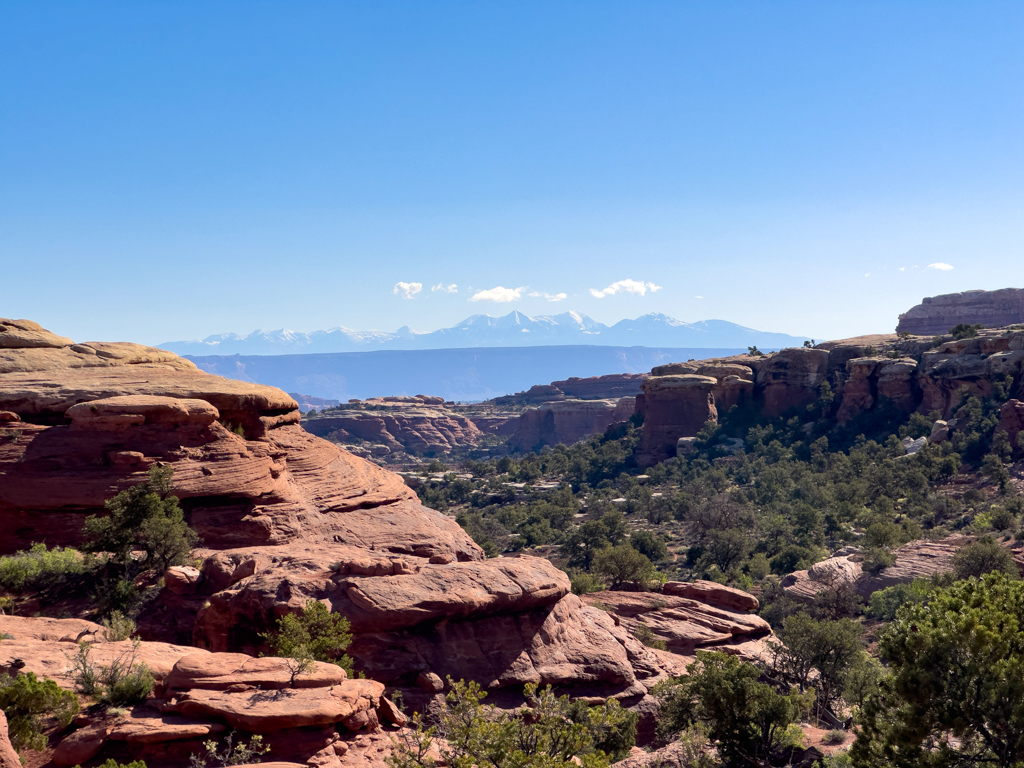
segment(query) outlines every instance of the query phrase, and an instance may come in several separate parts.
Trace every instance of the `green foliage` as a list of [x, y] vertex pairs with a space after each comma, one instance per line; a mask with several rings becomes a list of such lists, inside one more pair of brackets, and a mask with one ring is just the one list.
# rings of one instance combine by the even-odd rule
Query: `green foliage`
[[37, 543], [32, 545], [29, 551], [21, 551], [14, 555], [0, 557], [0, 589], [14, 593], [35, 592], [52, 595], [74, 586], [84, 578], [94, 567], [92, 561], [74, 549], [57, 547], [48, 550], [44, 543]]
[[1004, 574], [1011, 579], [1019, 579], [1019, 571], [1013, 559], [1013, 554], [990, 536], [983, 536], [976, 541], [962, 548], [954, 555], [953, 562], [954, 571], [959, 579], [966, 579], [972, 577], [978, 577], [994, 571]]
[[142, 643], [136, 639], [131, 648], [116, 658], [110, 666], [98, 666], [93, 664], [90, 658], [92, 643], [79, 642], [77, 653], [73, 656], [67, 656], [70, 665], [69, 673], [79, 693], [94, 698], [99, 704], [109, 707], [123, 707], [143, 703], [152, 692], [155, 682], [152, 673], [146, 664], [135, 662]]
[[384, 759], [390, 768], [430, 768], [436, 763], [428, 754], [432, 744], [437, 747], [444, 765], [454, 768], [489, 766], [493, 768], [597, 768], [606, 768], [612, 761], [624, 758], [634, 743], [637, 715], [622, 709], [614, 699], [608, 699], [606, 704], [592, 707], [581, 701], [570, 701], [567, 696], [556, 697], [549, 686], [542, 689], [531, 683], [525, 687], [526, 706], [513, 712], [497, 710], [482, 703], [487, 694], [475, 682], [453, 681], [449, 678], [451, 688], [435, 725], [427, 727], [417, 713], [413, 718], [414, 730], [405, 732], [396, 739], [392, 754]]
[[828, 745], [839, 745], [845, 743], [849, 735], [845, 731], [839, 730], [829, 730], [822, 738], [822, 743]]
[[[114, 758], [110, 758], [97, 768], [147, 768], [146, 762], [139, 760], [124, 764], [118, 763]], [[76, 768], [80, 768], [80, 766], [76, 766]]]
[[980, 579], [969, 579], [936, 591], [927, 604], [906, 606], [880, 635], [879, 651], [890, 672], [881, 682], [880, 694], [869, 699], [862, 710], [862, 729], [851, 750], [855, 766], [893, 766], [897, 767], [982, 765], [1017, 766], [1024, 763], [1024, 582], [1009, 580], [1004, 574], [992, 573]]
[[41, 728], [41, 717], [54, 717], [62, 727], [68, 726], [79, 710], [78, 700], [72, 692], [62, 690], [52, 679], [38, 679], [34, 673], [29, 672], [13, 678], [0, 674], [0, 708], [7, 716], [10, 741], [18, 752], [28, 749], [39, 751], [46, 749], [47, 739]]
[[570, 572], [571, 589], [574, 595], [582, 595], [604, 590], [605, 586], [597, 576], [591, 573], [572, 570]]
[[661, 703], [660, 733], [666, 739], [697, 723], [701, 723], [727, 765], [768, 765], [771, 758], [784, 747], [793, 745], [793, 735], [789, 728], [807, 708], [810, 696], [792, 690], [787, 694], [781, 694], [772, 686], [759, 680], [761, 674], [757, 667], [725, 653], [697, 651], [697, 661], [688, 667], [688, 675], [656, 686], [652, 692]]
[[616, 510], [610, 510], [597, 520], [584, 522], [567, 538], [561, 549], [563, 556], [567, 557], [569, 566], [589, 569], [593, 563], [595, 552], [617, 544], [625, 538], [627, 526], [622, 514]]
[[616, 590], [628, 584], [635, 584], [643, 590], [654, 582], [657, 572], [650, 560], [631, 546], [625, 543], [613, 547], [609, 546], [597, 551], [593, 558], [593, 571], [608, 583], [609, 589]]
[[298, 676], [309, 669], [314, 661], [333, 663], [345, 669], [350, 676], [353, 672], [352, 659], [344, 654], [352, 639], [348, 620], [339, 614], [333, 614], [323, 602], [309, 598], [301, 614], [288, 614], [278, 619], [276, 632], [262, 634], [274, 656], [288, 658], [293, 662], [291, 666], [293, 687]]
[[240, 739], [235, 743], [235, 732], [231, 732], [224, 738], [223, 747], [219, 747], [217, 740], [207, 740], [203, 744], [206, 753], [194, 754], [190, 756], [190, 768], [205, 768], [210, 765], [216, 768], [225, 768], [229, 766], [244, 765], [258, 763], [260, 757], [270, 752], [270, 747], [263, 744], [263, 736], [258, 734], [251, 735], [248, 742]]
[[860, 625], [849, 619], [819, 620], [804, 614], [796, 614], [785, 619], [777, 633], [783, 645], [772, 643], [773, 655], [772, 668], [785, 684], [798, 686], [802, 692], [814, 686], [819, 714], [829, 709], [842, 693], [848, 674], [864, 653]]
[[118, 494], [105, 504], [109, 515], [103, 517], [91, 516], [86, 519], [87, 551], [110, 553], [114, 561], [126, 569], [133, 566], [132, 551], [143, 551], [145, 555], [145, 568], [161, 572], [171, 565], [178, 565], [186, 563], [190, 552], [198, 541], [198, 536], [186, 523], [177, 498], [171, 495], [172, 468], [155, 466], [150, 470], [148, 480]]
[[949, 330], [949, 334], [952, 335], [954, 340], [960, 340], [968, 338], [973, 338], [978, 335], [978, 331], [982, 330], [985, 326], [981, 324], [974, 324], [958, 323]]
[[665, 540], [650, 531], [644, 530], [639, 530], [632, 533], [629, 538], [629, 542], [630, 546], [653, 562], [658, 562], [667, 558], [668, 552]]
[[900, 607], [906, 604], [914, 605], [926, 602], [932, 591], [932, 583], [926, 579], [918, 578], [909, 583], [898, 584], [875, 592], [870, 596], [867, 611], [868, 615], [887, 621], [893, 621]]
[[137, 627], [135, 621], [128, 617], [120, 610], [114, 610], [109, 617], [102, 620], [102, 624], [106, 629], [106, 637], [107, 641], [114, 642], [126, 640], [130, 638], [135, 634]]
[[890, 567], [896, 563], [896, 556], [892, 553], [884, 549], [878, 548], [873, 548], [867, 550], [864, 554], [862, 564], [863, 571], [872, 575], [876, 575], [886, 568]]

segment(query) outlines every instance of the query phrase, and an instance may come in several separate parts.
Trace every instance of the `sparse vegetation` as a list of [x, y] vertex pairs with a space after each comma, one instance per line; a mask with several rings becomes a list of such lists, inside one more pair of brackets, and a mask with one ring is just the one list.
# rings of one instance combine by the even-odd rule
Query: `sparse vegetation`
[[427, 725], [419, 714], [413, 716], [414, 728], [395, 739], [393, 753], [385, 759], [390, 768], [430, 768], [435, 764], [430, 748], [436, 748], [443, 765], [455, 768], [486, 766], [499, 768], [603, 768], [627, 755], [634, 742], [637, 716], [619, 706], [615, 699], [608, 699], [603, 705], [589, 706], [583, 701], [570, 701], [568, 696], [556, 697], [549, 686], [542, 689], [531, 683], [524, 688], [525, 706], [510, 713], [481, 703], [487, 694], [476, 683], [449, 680], [450, 689], [435, 724]]
[[210, 766], [214, 768], [227, 768], [228, 766], [245, 765], [259, 762], [259, 758], [270, 752], [270, 746], [263, 744], [263, 737], [258, 734], [251, 735], [247, 743], [241, 737], [235, 743], [236, 733], [232, 731], [224, 739], [220, 746], [216, 740], [208, 740], [203, 743], [204, 753], [190, 755], [190, 768], [206, 768]]

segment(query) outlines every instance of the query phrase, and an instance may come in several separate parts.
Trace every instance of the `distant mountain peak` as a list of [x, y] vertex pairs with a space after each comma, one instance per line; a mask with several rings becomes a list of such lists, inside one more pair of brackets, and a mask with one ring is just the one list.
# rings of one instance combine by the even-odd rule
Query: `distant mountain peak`
[[365, 351], [377, 349], [433, 349], [576, 345], [741, 348], [754, 345], [766, 349], [801, 345], [806, 337], [760, 331], [721, 320], [709, 320], [687, 323], [658, 312], [620, 321], [609, 327], [576, 310], [550, 315], [529, 316], [516, 309], [505, 315], [474, 314], [451, 327], [429, 332], [416, 332], [406, 325], [392, 333], [380, 331], [356, 331], [340, 326], [328, 330], [305, 333], [284, 328], [274, 331], [257, 330], [245, 335], [233, 333], [217, 334], [201, 340], [164, 343], [161, 347], [180, 354], [205, 355], [213, 354], [228, 355], [240, 354], [263, 355]]

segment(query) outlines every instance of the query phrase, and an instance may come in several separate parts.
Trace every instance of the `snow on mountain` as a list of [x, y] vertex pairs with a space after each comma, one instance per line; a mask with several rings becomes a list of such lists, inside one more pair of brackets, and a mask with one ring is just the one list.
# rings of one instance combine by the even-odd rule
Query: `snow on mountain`
[[517, 310], [503, 316], [474, 315], [451, 327], [431, 332], [416, 332], [406, 326], [393, 333], [378, 331], [356, 331], [342, 327], [306, 333], [283, 329], [272, 331], [257, 330], [245, 335], [230, 333], [214, 335], [201, 340], [168, 342], [159, 346], [179, 354], [200, 355], [266, 355], [368, 351], [379, 349], [445, 349], [475, 347], [512, 347], [565, 345], [709, 347], [745, 347], [755, 345], [767, 349], [801, 345], [806, 337], [759, 331], [721, 320], [710, 320], [686, 323], [661, 313], [653, 313], [607, 326], [579, 312], [571, 311], [556, 315], [530, 317]]

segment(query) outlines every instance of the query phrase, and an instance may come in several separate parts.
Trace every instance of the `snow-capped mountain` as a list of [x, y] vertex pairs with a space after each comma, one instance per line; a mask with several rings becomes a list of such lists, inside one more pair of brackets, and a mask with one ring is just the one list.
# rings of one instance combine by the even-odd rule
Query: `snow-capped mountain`
[[169, 342], [159, 346], [175, 353], [193, 355], [265, 355], [367, 351], [382, 349], [435, 349], [572, 345], [744, 348], [753, 344], [766, 350], [801, 345], [806, 337], [759, 331], [721, 320], [710, 320], [686, 323], [660, 313], [653, 313], [607, 326], [575, 311], [555, 315], [530, 317], [517, 310], [503, 316], [474, 315], [451, 327], [424, 333], [412, 331], [407, 325], [393, 333], [378, 331], [356, 331], [342, 327], [307, 333], [284, 329], [273, 331], [258, 330], [246, 335], [231, 333], [214, 335], [201, 340]]

